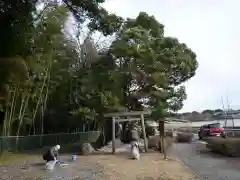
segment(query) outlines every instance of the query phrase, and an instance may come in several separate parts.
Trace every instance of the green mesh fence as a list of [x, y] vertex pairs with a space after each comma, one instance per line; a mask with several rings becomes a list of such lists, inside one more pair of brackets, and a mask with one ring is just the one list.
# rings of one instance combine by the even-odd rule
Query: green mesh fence
[[68, 144], [77, 142], [82, 143], [95, 142], [98, 138], [99, 137], [101, 132], [99, 131], [90, 131], [88, 132], [67, 133], [51, 134], [38, 135], [24, 136], [18, 136], [0, 137], [0, 152], [9, 151], [16, 151], [31, 150], [41, 148], [47, 146], [52, 146], [58, 144]]

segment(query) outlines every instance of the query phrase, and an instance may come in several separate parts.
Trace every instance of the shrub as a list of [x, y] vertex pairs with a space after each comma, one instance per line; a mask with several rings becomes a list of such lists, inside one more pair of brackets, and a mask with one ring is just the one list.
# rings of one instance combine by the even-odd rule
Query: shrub
[[158, 135], [154, 135], [156, 136], [150, 136], [148, 139], [148, 148], [159, 148], [160, 142], [160, 136]]
[[194, 133], [198, 133], [199, 129], [200, 128], [192, 127], [182, 127], [178, 129], [179, 132], [183, 132]]
[[207, 148], [211, 149], [211, 150], [222, 154], [228, 156], [240, 157], [240, 139], [238, 138], [233, 138], [229, 137], [225, 138], [217, 137], [210, 137], [206, 139], [207, 143]]
[[176, 141], [179, 142], [191, 142], [193, 138], [194, 134], [193, 133], [183, 132], [185, 133], [181, 132], [178, 132], [177, 134]]
[[157, 130], [157, 128], [155, 127], [149, 126], [148, 125], [145, 129], [147, 137], [152, 136], [154, 136], [156, 134]]
[[171, 131], [166, 131], [165, 133], [167, 137], [173, 137], [173, 132]]
[[209, 137], [204, 139], [207, 143], [206, 147], [210, 149], [215, 152], [222, 152], [223, 144], [224, 144], [224, 140], [223, 138], [215, 137]]
[[225, 132], [227, 136], [232, 137], [240, 137], [240, 132], [236, 131], [234, 133], [232, 132], [227, 132], [229, 131]]
[[[156, 136], [150, 136], [148, 139], [148, 148], [155, 148], [159, 150], [161, 150], [162, 146], [161, 144], [160, 137], [159, 135], [154, 135]], [[164, 137], [164, 143], [165, 147], [167, 150], [172, 146], [173, 142], [173, 138], [168, 136], [166, 137]]]

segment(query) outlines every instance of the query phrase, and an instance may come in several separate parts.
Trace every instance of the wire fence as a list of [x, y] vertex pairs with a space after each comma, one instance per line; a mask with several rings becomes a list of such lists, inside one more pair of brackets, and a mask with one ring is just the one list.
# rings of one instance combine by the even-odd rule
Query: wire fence
[[77, 142], [82, 143], [95, 142], [98, 138], [99, 137], [101, 132], [99, 131], [89, 131], [87, 132], [67, 133], [49, 134], [39, 135], [19, 136], [1, 136], [0, 139], [0, 153], [2, 152], [9, 151], [14, 152], [18, 151], [31, 150], [37, 149], [48, 146], [52, 146], [58, 144], [68, 144]]

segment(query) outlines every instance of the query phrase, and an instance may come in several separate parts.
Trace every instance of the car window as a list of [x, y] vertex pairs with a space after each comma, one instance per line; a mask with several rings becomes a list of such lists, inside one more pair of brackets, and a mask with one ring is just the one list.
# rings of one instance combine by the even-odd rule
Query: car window
[[208, 125], [203, 125], [203, 128], [208, 128]]
[[220, 123], [216, 123], [214, 124], [209, 124], [209, 128], [220, 128]]

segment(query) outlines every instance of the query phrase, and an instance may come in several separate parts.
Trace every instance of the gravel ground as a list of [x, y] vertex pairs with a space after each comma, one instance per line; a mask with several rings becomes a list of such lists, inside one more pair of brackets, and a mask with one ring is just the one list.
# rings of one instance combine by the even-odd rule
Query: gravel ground
[[[172, 160], [167, 161], [163, 160], [163, 157], [158, 153], [150, 153], [142, 154], [140, 161], [130, 160], [128, 155], [126, 155], [126, 151], [129, 151], [130, 145], [122, 145], [118, 139], [116, 144], [117, 150], [116, 148], [117, 155], [111, 155], [111, 143], [107, 146], [100, 149], [98, 152], [100, 155], [80, 156], [77, 157], [77, 161], [73, 162], [71, 160], [71, 155], [61, 155], [61, 160], [69, 164], [68, 166], [64, 167], [56, 166], [53, 172], [46, 171], [44, 168], [44, 163], [40, 157], [33, 157], [27, 160], [10, 165], [5, 165], [0, 166], [0, 180], [71, 180], [135, 180], [133, 179], [144, 180], [146, 179], [151, 180], [193, 180], [197, 179], [191, 174], [191, 172], [176, 161]], [[175, 169], [173, 173], [171, 169]], [[102, 156], [101, 153], [106, 153]]]
[[[71, 162], [71, 155], [62, 155], [60, 159], [70, 164], [66, 167], [61, 167], [57, 166], [53, 172], [48, 172], [44, 170], [44, 164], [40, 157], [36, 157], [24, 162], [11, 165], [0, 166], [0, 180], [75, 180], [97, 180], [102, 179], [106, 180], [113, 179], [111, 180], [123, 179], [127, 180], [129, 175], [131, 175], [130, 179], [134, 179], [131, 173], [134, 172], [139, 175], [149, 174], [148, 169], [154, 173], [162, 174], [167, 176], [168, 172], [163, 172], [163, 168], [170, 170], [170, 174], [175, 175], [171, 179], [178, 180], [178, 174], [184, 175], [182, 174], [186, 173], [183, 178], [179, 176], [179, 179], [194, 179], [184, 168], [173, 162], [166, 163], [160, 159], [163, 158], [159, 155], [152, 155], [144, 154], [140, 161], [145, 163], [139, 163], [136, 161], [128, 161], [125, 154], [124, 156], [103, 155], [85, 157], [87, 156], [79, 156], [76, 162]], [[209, 152], [206, 148], [206, 145], [200, 141], [197, 141], [190, 144], [178, 143], [174, 144], [172, 150], [174, 155], [176, 155], [180, 160], [197, 174], [201, 180], [240, 180], [240, 158], [229, 158]], [[122, 145], [118, 139], [116, 143], [118, 153], [129, 151], [129, 145]], [[99, 152], [106, 153], [107, 151], [110, 155], [111, 149], [111, 142], [110, 144], [100, 149]], [[152, 163], [159, 163], [155, 166], [151, 166]], [[174, 174], [171, 170], [174, 166]], [[157, 167], [162, 167], [159, 169], [155, 168]], [[176, 169], [180, 169], [178, 173]], [[142, 169], [142, 172], [137, 170]]]
[[206, 149], [206, 144], [201, 142], [202, 141], [198, 141], [193, 143], [189, 144], [178, 143], [174, 144], [173, 151], [176, 156], [186, 165], [199, 175], [201, 180], [240, 180], [240, 158], [236, 158], [224, 157], [220, 155], [215, 154]]
[[[27, 160], [18, 161], [13, 164], [9, 165], [0, 165], [0, 174], [1, 180], [22, 180], [20, 179], [27, 180], [95, 180], [99, 179], [98, 175], [104, 176], [103, 167], [98, 163], [84, 160], [84, 161], [79, 160], [75, 162], [71, 162], [71, 155], [61, 155], [60, 159], [69, 165], [65, 167], [61, 167], [58, 165], [56, 165], [54, 171], [50, 172], [45, 170], [45, 164], [41, 158], [42, 157], [32, 157]], [[118, 152], [128, 151], [130, 145], [122, 145], [120, 141], [116, 140], [116, 145]], [[112, 151], [111, 147], [111, 143], [104, 147], [99, 150], [100, 153], [108, 153]]]
[[54, 171], [52, 172], [46, 171], [44, 167], [44, 162], [39, 158], [34, 158], [28, 161], [21, 164], [8, 165], [2, 166], [0, 168], [0, 174], [1, 180], [56, 180], [96, 180], [98, 179], [97, 175], [102, 173], [102, 168], [97, 164], [88, 162], [88, 163], [81, 161], [72, 162], [71, 160], [71, 156], [67, 156], [61, 156], [61, 160], [62, 160], [70, 165], [63, 167], [58, 166], [60, 165], [56, 165]]
[[86, 157], [88, 161], [94, 161], [100, 164], [104, 167], [105, 178], [100, 180], [197, 180], [197, 178], [190, 170], [174, 159], [164, 160], [163, 156], [156, 152], [149, 152], [147, 153], [142, 153], [140, 159], [141, 160], [133, 160], [128, 158], [125, 153], [119, 153], [115, 155], [102, 155]]

